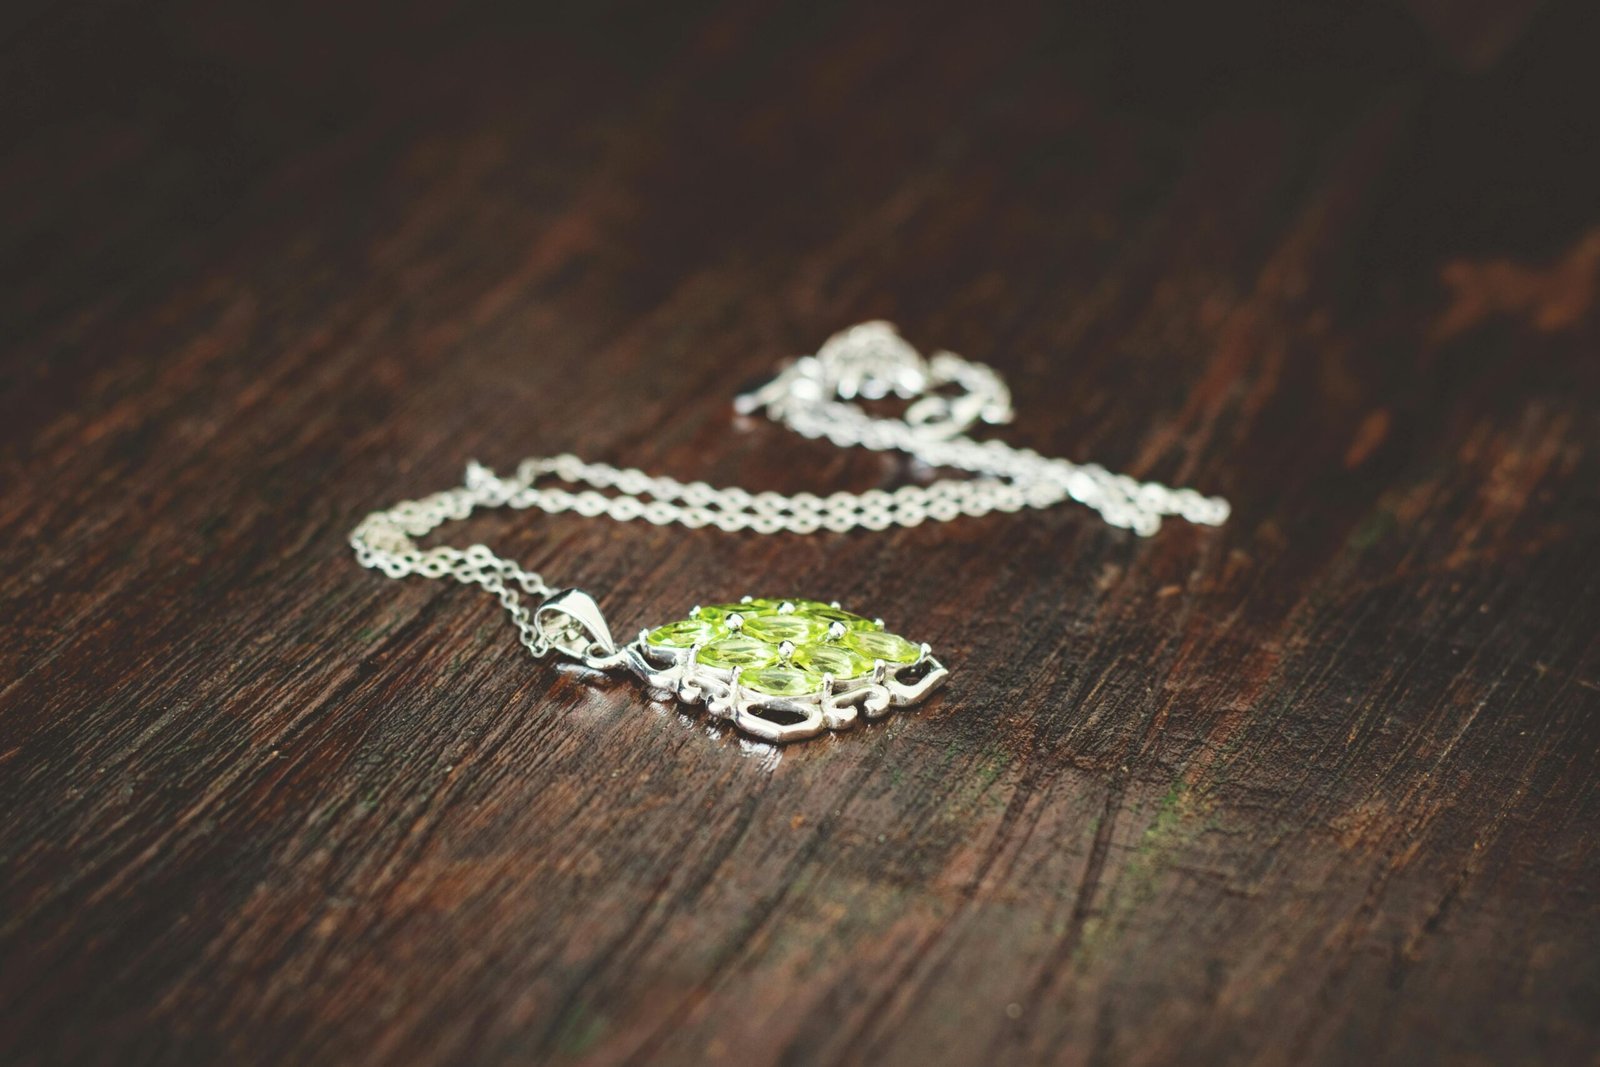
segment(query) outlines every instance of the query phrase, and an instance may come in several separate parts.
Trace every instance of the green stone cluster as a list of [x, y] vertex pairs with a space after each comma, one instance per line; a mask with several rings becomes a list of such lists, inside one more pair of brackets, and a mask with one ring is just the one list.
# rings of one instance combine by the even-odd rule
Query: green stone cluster
[[893, 667], [916, 663], [922, 656], [921, 646], [882, 629], [879, 623], [814, 600], [747, 597], [743, 602], [697, 607], [688, 618], [659, 627], [645, 634], [646, 644], [664, 650], [695, 649], [696, 663], [715, 669], [736, 671], [743, 687], [768, 695], [798, 697], [821, 691], [825, 674], [841, 684], [871, 674], [878, 659]]

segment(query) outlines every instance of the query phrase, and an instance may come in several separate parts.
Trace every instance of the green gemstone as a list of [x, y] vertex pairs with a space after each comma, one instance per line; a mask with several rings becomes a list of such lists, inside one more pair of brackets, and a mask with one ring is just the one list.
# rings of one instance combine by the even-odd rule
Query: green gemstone
[[844, 640], [845, 645], [871, 660], [882, 660], [888, 663], [910, 664], [921, 658], [921, 647], [903, 638], [885, 631], [870, 630], [857, 630], [847, 634]]
[[715, 624], [722, 624], [729, 614], [737, 613], [744, 614], [749, 614], [748, 605], [742, 604], [717, 604], [698, 607], [693, 614], [694, 619]]
[[839, 621], [851, 629], [867, 629], [876, 628], [876, 624], [863, 617], [821, 601], [795, 598], [762, 598], [751, 602], [747, 607], [753, 607], [763, 611], [780, 611], [783, 605], [791, 605], [794, 614], [828, 623]]
[[768, 615], [755, 615], [745, 619], [740, 632], [749, 637], [772, 644], [779, 644], [786, 641], [798, 644], [819, 638], [825, 633], [826, 623], [797, 614], [772, 614]]
[[744, 687], [764, 694], [790, 697], [807, 695], [821, 690], [823, 678], [819, 674], [789, 666], [773, 666], [744, 672], [740, 676], [740, 682]]
[[778, 661], [778, 650], [772, 646], [741, 634], [734, 634], [711, 642], [700, 649], [696, 657], [698, 662], [710, 667], [727, 670], [742, 667], [767, 667]]
[[830, 674], [837, 680], [846, 680], [870, 673], [873, 665], [871, 660], [841, 645], [823, 644], [812, 644], [798, 648], [791, 659], [795, 665], [822, 674]]
[[807, 617], [821, 621], [825, 623], [840, 622], [849, 630], [871, 630], [877, 628], [877, 624], [871, 620], [838, 608], [823, 605], [806, 612]]
[[719, 636], [722, 631], [710, 622], [696, 619], [687, 619], [667, 624], [651, 631], [646, 636], [646, 642], [657, 647], [686, 648], [698, 643], [711, 640]]
[[822, 611], [829, 611], [834, 610], [830, 604], [817, 600], [794, 598], [788, 601], [795, 607], [796, 612], [810, 615]]
[[[747, 614], [780, 614], [802, 613], [809, 606], [818, 604], [819, 602], [796, 598], [780, 598], [762, 597], [753, 599], [738, 606]], [[786, 606], [789, 610], [785, 611]]]

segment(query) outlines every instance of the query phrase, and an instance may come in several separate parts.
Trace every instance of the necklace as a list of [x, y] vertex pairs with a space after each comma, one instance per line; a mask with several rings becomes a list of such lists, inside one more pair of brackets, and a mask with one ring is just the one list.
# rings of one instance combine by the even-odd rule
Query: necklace
[[[886, 323], [869, 321], [833, 336], [816, 354], [793, 361], [763, 386], [736, 398], [735, 410], [747, 415], [759, 412], [803, 436], [880, 451], [900, 450], [927, 465], [970, 475], [886, 490], [786, 495], [689, 483], [563, 455], [525, 460], [506, 478], [473, 461], [463, 485], [367, 515], [349, 538], [359, 563], [396, 579], [417, 574], [480, 586], [498, 598], [532, 656], [560, 653], [598, 671], [629, 670], [655, 695], [696, 705], [758, 738], [782, 743], [842, 729], [921, 700], [949, 675], [930, 648], [888, 631], [882, 621], [815, 600], [748, 596], [737, 602], [694, 607], [684, 618], [642, 630], [634, 640], [619, 647], [593, 597], [578, 589], [559, 590], [483, 545], [420, 547], [414, 540], [479, 508], [506, 507], [758, 533], [875, 530], [1077, 501], [1098, 511], [1107, 523], [1149, 536], [1169, 514], [1197, 524], [1220, 525], [1230, 512], [1226, 501], [1005, 445], [966, 436], [974, 424], [1011, 421], [1010, 392], [993, 369], [943, 351], [925, 359]], [[890, 398], [910, 401], [899, 418], [873, 416], [856, 401]]]

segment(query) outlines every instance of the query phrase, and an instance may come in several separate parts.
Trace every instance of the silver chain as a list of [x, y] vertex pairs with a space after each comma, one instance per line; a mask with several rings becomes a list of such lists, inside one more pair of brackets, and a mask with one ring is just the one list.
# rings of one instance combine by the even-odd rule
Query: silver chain
[[[839, 446], [904, 452], [930, 467], [962, 471], [972, 476], [884, 490], [789, 495], [715, 487], [582, 460], [572, 455], [525, 459], [512, 477], [501, 477], [477, 462], [469, 463], [464, 485], [372, 513], [350, 535], [358, 562], [394, 578], [416, 575], [478, 585], [495, 595], [516, 624], [522, 643], [537, 657], [551, 648], [521, 597], [549, 598], [554, 592], [541, 576], [497, 555], [485, 546], [420, 548], [414, 540], [479, 508], [510, 507], [615, 519], [761, 533], [872, 530], [1055, 505], [1069, 499], [1096, 509], [1109, 524], [1149, 536], [1169, 514], [1197, 524], [1220, 525], [1230, 515], [1227, 501], [1110, 472], [1099, 466], [1051, 458], [992, 439], [980, 442], [965, 435], [976, 422], [1001, 424], [1013, 418], [1009, 391], [993, 369], [943, 351], [925, 360], [885, 322], [866, 322], [834, 336], [813, 356], [798, 358], [764, 386], [735, 400], [739, 414], [764, 414], [807, 438], [824, 438]], [[873, 416], [855, 401], [893, 398], [912, 401], [900, 418]]]

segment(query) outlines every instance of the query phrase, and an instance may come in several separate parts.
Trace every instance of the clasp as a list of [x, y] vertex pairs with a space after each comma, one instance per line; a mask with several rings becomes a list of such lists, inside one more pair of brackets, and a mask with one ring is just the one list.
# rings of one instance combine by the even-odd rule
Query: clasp
[[[873, 320], [835, 334], [813, 355], [796, 360], [767, 382], [735, 398], [735, 410], [746, 416], [765, 408], [771, 418], [793, 425], [800, 416], [813, 415], [837, 425], [841, 407], [865, 415], [852, 401], [896, 397], [910, 402], [900, 422], [926, 442], [958, 437], [978, 423], [1002, 424], [1013, 418], [1010, 392], [994, 369], [943, 351], [925, 359], [887, 323]], [[801, 431], [817, 437], [826, 427]]]

